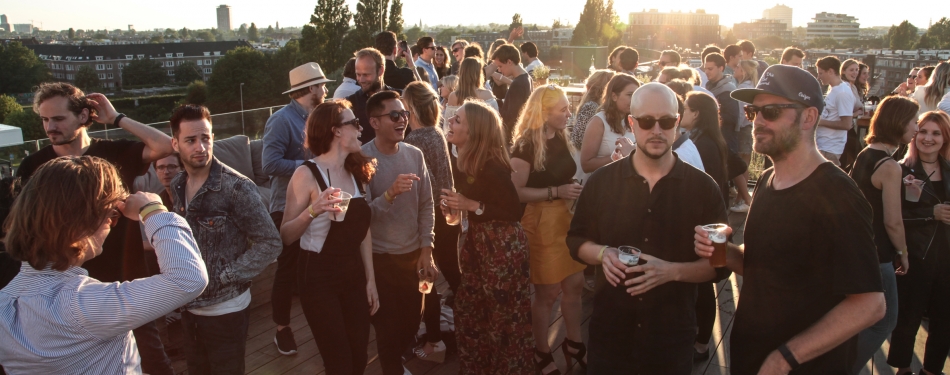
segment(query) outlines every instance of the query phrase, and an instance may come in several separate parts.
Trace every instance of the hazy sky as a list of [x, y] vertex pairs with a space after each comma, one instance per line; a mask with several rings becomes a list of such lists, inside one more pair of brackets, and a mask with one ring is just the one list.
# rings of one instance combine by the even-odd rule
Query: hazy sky
[[[10, 23], [32, 23], [47, 30], [82, 29], [125, 29], [129, 23], [139, 30], [149, 30], [155, 28], [194, 29], [216, 27], [215, 8], [224, 2], [232, 7], [232, 23], [236, 29], [240, 24], [253, 22], [264, 28], [277, 22], [282, 26], [301, 26], [308, 21], [317, 0], [164, 0], [160, 1], [104, 0], [85, 2], [57, 0], [4, 0], [0, 6], [0, 14], [7, 14]], [[407, 25], [417, 24], [421, 19], [426, 25], [509, 23], [514, 12], [521, 13], [526, 24], [550, 25], [554, 19], [560, 18], [562, 23], [575, 24], [586, 0], [521, 1], [499, 0], [462, 1], [456, 0], [404, 0], [403, 15]], [[927, 27], [932, 13], [934, 23], [942, 16], [950, 17], [950, 7], [944, 12], [923, 12], [916, 2], [901, 3], [879, 0], [849, 1], [801, 0], [794, 3], [794, 26], [803, 26], [818, 12], [846, 13], [857, 17], [863, 27], [893, 25], [907, 19], [919, 27]], [[720, 24], [728, 25], [761, 17], [762, 10], [778, 3], [769, 1], [742, 2], [724, 1], [677, 0], [663, 2], [658, 11], [703, 9], [720, 15]], [[617, 0], [616, 10], [625, 23], [629, 12], [643, 10], [645, 2], [626, 0]], [[347, 0], [351, 10], [355, 10], [356, 0]], [[674, 2], [679, 9], [669, 9]], [[939, 0], [930, 4], [943, 3]], [[793, 2], [785, 0], [787, 5]]]

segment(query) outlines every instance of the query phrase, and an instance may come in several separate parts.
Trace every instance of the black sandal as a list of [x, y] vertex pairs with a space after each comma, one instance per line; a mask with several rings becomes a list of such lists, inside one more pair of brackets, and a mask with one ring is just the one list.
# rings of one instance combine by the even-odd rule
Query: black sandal
[[557, 369], [549, 373], [543, 373], [544, 368], [551, 364], [555, 362], [551, 353], [547, 353], [541, 352], [535, 347], [535, 354], [541, 361], [535, 360], [535, 375], [561, 375], [561, 372]]
[[[573, 342], [572, 340], [565, 338], [565, 342], [562, 346], [562, 350], [564, 354], [568, 369], [571, 369], [573, 365], [572, 366], [571, 358], [575, 359], [582, 369], [587, 369], [587, 364], [584, 358], [586, 354], [587, 350], [585, 345], [581, 342]], [[577, 349], [577, 353], [570, 353], [569, 348]]]

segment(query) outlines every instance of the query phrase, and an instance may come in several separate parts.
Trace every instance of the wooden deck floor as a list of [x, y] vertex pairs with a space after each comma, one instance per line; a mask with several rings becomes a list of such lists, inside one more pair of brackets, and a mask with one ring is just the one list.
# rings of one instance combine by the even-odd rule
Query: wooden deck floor
[[[323, 374], [322, 361], [297, 299], [293, 301], [291, 324], [298, 346], [298, 354], [291, 356], [283, 356], [278, 353], [273, 342], [276, 325], [271, 318], [270, 295], [276, 264], [272, 264], [253, 282], [252, 291], [251, 315], [245, 357], [246, 373], [255, 375], [292, 374]], [[694, 364], [693, 375], [729, 375], [729, 354], [728, 340], [741, 284], [741, 277], [734, 275], [728, 279], [720, 282], [716, 288], [719, 308], [710, 346], [712, 353], [709, 360]], [[415, 375], [456, 375], [459, 370], [457, 356], [451, 354], [442, 365], [415, 359], [411, 360], [404, 365]], [[555, 359], [561, 371], [566, 371], [563, 356], [559, 355], [565, 332], [560, 311], [556, 305], [552, 315], [552, 322], [550, 330], [550, 342], [558, 346], [553, 349]], [[895, 371], [884, 362], [889, 344], [885, 342], [861, 375], [892, 375]], [[913, 367], [917, 371], [921, 366], [927, 334], [927, 325], [925, 321], [918, 334]], [[370, 360], [365, 375], [382, 374], [378, 362], [374, 335], [371, 331], [370, 343], [368, 350]], [[585, 343], [587, 341], [587, 327], [592, 310], [591, 295], [586, 293], [583, 305], [584, 320], [582, 328]], [[177, 374], [187, 374], [184, 358], [176, 358], [173, 364]], [[730, 220], [733, 228], [741, 228], [744, 215], [732, 214]], [[585, 374], [576, 365], [569, 374]], [[742, 232], [737, 229], [736, 239], [741, 242]], [[950, 360], [943, 370], [950, 373]], [[442, 289], [446, 287], [443, 283], [436, 286]]]

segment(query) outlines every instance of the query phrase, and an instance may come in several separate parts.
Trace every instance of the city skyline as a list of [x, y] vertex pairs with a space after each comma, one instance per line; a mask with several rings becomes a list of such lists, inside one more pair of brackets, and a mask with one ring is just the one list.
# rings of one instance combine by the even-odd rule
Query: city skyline
[[[299, 27], [307, 23], [317, 1], [305, 2], [288, 0], [250, 1], [167, 0], [148, 7], [144, 13], [142, 3], [108, 0], [98, 2], [96, 6], [75, 7], [75, 2], [52, 0], [43, 2], [14, 2], [0, 7], [0, 14], [6, 14], [11, 24], [32, 23], [44, 30], [87, 29], [125, 29], [132, 23], [139, 30], [174, 28], [205, 29], [217, 26], [216, 8], [224, 3], [231, 7], [232, 26], [236, 28], [243, 24], [256, 23], [260, 29], [279, 22], [283, 27]], [[887, 12], [879, 11], [886, 6], [883, 0], [865, 1], [858, 6], [810, 0], [793, 3], [786, 1], [766, 2], [753, 7], [693, 0], [681, 0], [676, 3], [680, 11], [687, 12], [701, 9], [720, 16], [720, 24], [728, 27], [762, 17], [762, 11], [777, 4], [786, 4], [794, 9], [793, 27], [804, 26], [819, 12], [844, 13], [857, 18], [862, 27], [895, 25], [906, 19], [918, 27], [926, 28], [931, 20], [929, 13], [899, 7]], [[535, 5], [512, 6], [506, 0], [482, 0], [476, 8], [465, 11], [464, 22], [454, 21], [431, 3], [418, 0], [403, 0], [403, 15], [406, 29], [422, 21], [426, 25], [486, 25], [490, 23], [507, 24], [514, 13], [520, 13], [525, 24], [550, 26], [556, 18], [563, 24], [576, 24], [578, 16], [583, 9], [585, 0], [559, 0], [560, 7], [539, 7]], [[615, 9], [622, 22], [627, 24], [628, 14], [654, 8], [661, 12], [671, 12], [670, 5], [645, 8], [641, 5], [617, 3]], [[452, 10], [459, 9], [451, 5], [456, 0], [437, 2]], [[358, 0], [347, 0], [352, 13]], [[933, 18], [934, 23], [944, 15], [937, 14]], [[59, 9], [64, 11], [50, 13], [49, 9]]]

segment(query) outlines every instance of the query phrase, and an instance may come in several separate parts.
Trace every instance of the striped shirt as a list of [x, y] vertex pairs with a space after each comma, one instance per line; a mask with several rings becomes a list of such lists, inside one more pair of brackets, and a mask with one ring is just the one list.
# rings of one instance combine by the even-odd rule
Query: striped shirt
[[159, 213], [149, 218], [145, 225], [147, 235], [156, 252], [162, 273], [151, 277], [120, 283], [103, 283], [89, 277], [85, 269], [74, 266], [62, 272], [51, 269], [37, 270], [24, 261], [18, 274], [0, 293], [0, 363], [9, 374], [141, 374], [139, 354], [131, 330], [160, 317], [200, 295], [208, 282], [207, 272], [188, 224], [182, 217], [172, 213]]

